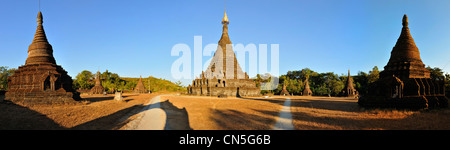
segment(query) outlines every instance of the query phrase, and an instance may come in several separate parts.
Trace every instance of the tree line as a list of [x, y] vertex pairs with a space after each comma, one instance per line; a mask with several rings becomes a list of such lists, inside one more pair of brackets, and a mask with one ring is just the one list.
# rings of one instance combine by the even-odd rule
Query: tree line
[[[305, 69], [294, 71], [288, 71], [287, 74], [279, 76], [279, 83], [276, 89], [268, 91], [269, 90], [262, 90], [260, 94], [266, 94], [271, 93], [276, 95], [280, 94], [282, 90], [283, 84], [285, 85], [290, 94], [301, 95], [305, 87], [305, 80], [308, 79], [309, 85], [311, 90], [315, 96], [339, 96], [344, 88], [347, 81], [348, 75], [339, 75], [332, 72], [319, 73], [312, 70], [308, 68], [303, 68]], [[369, 85], [379, 79], [380, 71], [376, 65], [375, 67], [367, 73], [360, 70], [355, 76], [352, 76], [354, 88], [358, 91], [360, 95], [364, 95], [368, 93]], [[437, 67], [433, 68], [428, 66], [426, 69], [430, 70], [430, 75], [433, 80], [441, 79], [445, 78], [446, 93], [447, 97], [450, 93], [450, 74], [445, 74], [441, 69]], [[261, 85], [261, 82], [267, 82], [271, 80], [266, 77], [270, 75], [262, 75], [258, 74], [254, 80], [256, 81], [258, 86]]]
[[[342, 91], [347, 80], [347, 75], [339, 75], [332, 72], [319, 73], [305, 67], [304, 69], [295, 71], [289, 71], [284, 75], [278, 76], [279, 83], [276, 89], [268, 91], [263, 89], [260, 94], [272, 93], [276, 95], [280, 93], [284, 84], [286, 85], [286, 89], [291, 93], [289, 94], [299, 95], [303, 92], [305, 85], [305, 79], [309, 79], [309, 85], [311, 90], [315, 96], [338, 96]], [[116, 73], [114, 73], [107, 71], [100, 73], [100, 78], [103, 86], [107, 92], [118, 91], [130, 91], [136, 87], [139, 78], [127, 78], [121, 77]], [[362, 95], [368, 93], [368, 88], [370, 84], [378, 80], [380, 71], [376, 65], [374, 68], [367, 73], [360, 70], [355, 76], [352, 76], [354, 88]], [[143, 78], [142, 77], [143, 83], [148, 91], [149, 86], [152, 92], [163, 91], [186, 91], [186, 88], [182, 86], [180, 81], [174, 83], [167, 80], [151, 77]], [[73, 89], [89, 91], [95, 84], [95, 80], [96, 74], [86, 70], [79, 72], [73, 81]], [[444, 74], [441, 68], [428, 66], [426, 69], [430, 70], [430, 77], [435, 80], [445, 78], [446, 95], [450, 96], [450, 74], [448, 73]], [[8, 90], [7, 77], [14, 75], [15, 68], [10, 69], [4, 66], [0, 66], [0, 90]], [[259, 74], [253, 79], [256, 83], [258, 87], [263, 82], [269, 82], [271, 79], [268, 74]]]
[[[115, 91], [120, 91], [129, 92], [133, 90], [136, 86], [140, 78], [133, 78], [121, 77], [116, 73], [112, 73], [107, 70], [99, 75], [100, 79], [103, 86], [107, 92], [111, 93]], [[150, 76], [145, 78], [142, 78], [142, 82], [145, 88], [153, 92], [164, 91], [186, 91], [186, 88], [182, 87], [180, 81], [174, 83], [170, 81], [159, 78], [155, 78]], [[86, 70], [84, 70], [77, 75], [73, 81], [73, 88], [82, 91], [86, 91], [90, 89], [95, 86], [95, 80], [98, 75]]]
[[[104, 88], [105, 88], [106, 92], [112, 93], [114, 91], [123, 91], [128, 92], [133, 90], [136, 86], [140, 78], [127, 78], [121, 77], [116, 73], [110, 72], [107, 70], [100, 73], [100, 79]], [[186, 91], [186, 88], [182, 87], [180, 81], [174, 83], [170, 81], [163, 79], [159, 78], [155, 78], [150, 76], [151, 77], [142, 78], [145, 88], [153, 92], [164, 91]], [[83, 71], [77, 74], [72, 84], [73, 88], [79, 91], [89, 91], [95, 84], [95, 80], [97, 74], [87, 70], [83, 70]], [[0, 66], [0, 90], [8, 90], [8, 82], [7, 78], [13, 75], [16, 70], [14, 67], [10, 69], [4, 66]]]

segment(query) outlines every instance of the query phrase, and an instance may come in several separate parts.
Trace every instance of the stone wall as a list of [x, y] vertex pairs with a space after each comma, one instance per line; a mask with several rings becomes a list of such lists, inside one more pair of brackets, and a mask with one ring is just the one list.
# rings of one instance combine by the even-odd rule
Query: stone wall
[[192, 86], [188, 86], [188, 94], [195, 95], [200, 95], [209, 96], [210, 94], [213, 96], [225, 95], [226, 96], [259, 96], [260, 94], [260, 88], [256, 86], [255, 82], [253, 80], [249, 79], [208, 79], [204, 78], [202, 79], [195, 79], [193, 82]]
[[[36, 103], [66, 103], [70, 101], [79, 100], [81, 99], [78, 92], [72, 89], [72, 80], [70, 76], [68, 76], [66, 71], [59, 66], [54, 64], [32, 64], [28, 65], [20, 66], [18, 70], [16, 70], [13, 76], [8, 77], [8, 85], [9, 89], [5, 96], [5, 100], [18, 101], [36, 101]], [[48, 101], [56, 101], [54, 102], [46, 102]], [[47, 101], [45, 102], [39, 102], [41, 101]]]

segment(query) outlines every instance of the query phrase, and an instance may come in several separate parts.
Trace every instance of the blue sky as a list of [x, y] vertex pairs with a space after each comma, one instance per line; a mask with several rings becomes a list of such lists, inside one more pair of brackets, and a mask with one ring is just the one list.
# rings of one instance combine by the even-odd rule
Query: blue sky
[[[367, 72], [377, 65], [381, 70], [387, 64], [391, 51], [401, 32], [401, 24], [403, 13], [408, 15], [411, 33], [421, 53], [422, 60], [427, 66], [443, 68], [445, 72], [450, 72], [450, 7], [450, 1], [446, 0], [316, 0], [312, 1], [290, 0], [227, 0], [227, 13], [230, 21], [229, 34], [232, 44], [280, 44], [280, 75], [292, 70], [300, 70], [307, 67], [317, 72], [334, 72], [338, 74], [345, 74], [349, 68], [354, 75], [359, 71]], [[41, 0], [41, 8], [44, 18], [44, 27], [49, 41], [53, 48], [57, 64], [62, 66], [73, 78], [82, 70], [103, 71], [107, 69], [124, 77], [152, 76], [174, 81], [170, 70], [173, 62], [179, 58], [170, 55], [173, 46], [180, 43], [188, 44], [193, 52], [195, 36], [202, 36], [203, 46], [218, 43], [222, 30], [221, 22], [224, 11], [224, 0], [163, 0], [159, 1], [139, 0], [120, 1], [116, 0]], [[0, 0], [0, 7], [0, 65], [15, 68], [25, 63], [28, 47], [31, 43], [36, 29], [36, 17], [39, 10], [38, 0]], [[193, 80], [182, 80], [186, 86]], [[204, 57], [203, 62], [210, 58]]]

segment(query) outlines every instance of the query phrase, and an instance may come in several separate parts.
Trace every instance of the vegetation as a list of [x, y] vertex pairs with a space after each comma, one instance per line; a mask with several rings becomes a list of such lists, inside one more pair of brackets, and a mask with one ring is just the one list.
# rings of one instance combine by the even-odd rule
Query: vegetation
[[8, 69], [8, 67], [2, 66], [0, 66], [0, 90], [7, 90], [8, 86], [7, 81], [8, 83], [7, 79], [8, 77], [13, 75], [16, 69], [12, 68], [14, 69]]
[[[280, 83], [276, 89], [271, 91], [261, 91], [262, 94], [271, 93], [276, 94], [280, 93], [284, 84], [286, 85], [286, 89], [292, 94], [297, 95], [301, 95], [305, 85], [304, 81], [309, 77], [309, 84], [310, 88], [314, 95], [321, 96], [338, 96], [342, 91], [347, 81], [348, 75], [344, 74], [340, 75], [334, 74], [333, 72], [319, 73], [307, 68], [304, 69], [295, 71], [288, 71], [286, 75], [281, 75], [279, 78], [279, 83]], [[367, 73], [360, 70], [356, 76], [352, 76], [353, 80], [353, 85], [356, 90], [362, 95], [367, 94], [369, 85], [373, 83], [378, 80], [380, 71], [376, 65], [372, 70]], [[444, 74], [441, 68], [434, 67], [436, 68], [427, 67], [428, 70], [430, 70], [430, 75], [433, 80], [445, 80], [446, 90], [446, 95], [449, 95], [450, 87], [450, 74]], [[259, 86], [263, 82], [268, 82], [263, 80], [258, 74], [255, 80]]]
[[[149, 89], [149, 83], [150, 85], [150, 89], [152, 92], [165, 91], [185, 91], [187, 90], [186, 87], [181, 86], [182, 82], [178, 81], [174, 83], [168, 80], [163, 79], [159, 78], [160, 79], [156, 78], [149, 76], [151, 77], [143, 78], [142, 77], [142, 82], [147, 90]], [[121, 79], [127, 82], [129, 86], [127, 87], [128, 89], [135, 88], [139, 80], [139, 78], [127, 78], [121, 77]]]
[[[131, 78], [121, 77], [116, 73], [112, 73], [107, 70], [99, 75], [102, 82], [102, 86], [104, 87], [107, 92], [120, 91], [130, 92], [135, 88], [140, 78]], [[181, 86], [181, 82], [173, 83], [167, 80], [162, 79], [158, 79], [151, 76], [147, 78], [142, 78], [143, 83], [148, 91], [149, 83], [151, 92], [166, 91], [186, 91], [186, 88]], [[74, 88], [81, 91], [85, 91], [91, 89], [95, 84], [95, 78], [98, 74], [94, 74], [90, 71], [84, 70], [76, 76], [76, 79], [74, 79], [73, 84]]]
[[445, 74], [446, 80], [445, 84], [446, 92], [446, 96], [449, 97], [450, 95], [450, 74], [446, 73], [448, 74]]
[[[263, 89], [260, 94], [265, 94], [269, 93], [278, 94], [281, 92], [283, 84], [285, 84], [288, 91], [292, 94], [297, 95], [301, 95], [305, 85], [304, 81], [308, 78], [310, 87], [314, 95], [323, 96], [338, 96], [343, 89], [347, 80], [347, 75], [337, 75], [332, 72], [320, 73], [314, 71], [308, 68], [303, 68], [305, 69], [294, 71], [288, 71], [286, 75], [282, 75], [278, 78], [280, 83], [276, 89], [268, 91]], [[136, 87], [139, 78], [131, 78], [121, 77], [116, 73], [112, 73], [107, 70], [99, 75], [102, 81], [102, 85], [108, 93], [114, 90], [121, 91], [130, 91]], [[174, 83], [164, 79], [151, 77], [143, 78], [142, 77], [143, 83], [148, 91], [149, 83], [151, 92], [166, 91], [186, 91], [186, 88], [182, 86], [180, 81]], [[377, 80], [381, 71], [380, 71], [376, 65], [372, 70], [367, 73], [360, 70], [356, 76], [352, 76], [355, 89], [362, 95], [367, 93], [369, 85]], [[95, 84], [95, 80], [96, 74], [86, 70], [79, 72], [73, 81], [73, 88], [80, 90], [90, 90]], [[427, 69], [430, 70], [430, 75], [433, 80], [445, 80], [446, 95], [450, 95], [450, 73], [444, 74], [441, 68], [428, 66]], [[15, 68], [8, 69], [8, 67], [0, 66], [0, 90], [8, 90], [7, 78], [14, 74]], [[272, 79], [269, 74], [258, 74], [255, 79], [257, 86], [261, 86], [261, 83], [266, 82], [270, 82]]]

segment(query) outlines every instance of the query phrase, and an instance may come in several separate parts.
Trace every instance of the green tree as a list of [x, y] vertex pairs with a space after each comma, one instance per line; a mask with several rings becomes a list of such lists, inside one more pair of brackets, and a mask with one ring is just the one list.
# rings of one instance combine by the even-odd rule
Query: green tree
[[368, 84], [373, 83], [379, 79], [379, 75], [380, 71], [379, 71], [377, 66], [376, 66], [371, 70], [373, 71], [369, 71], [369, 73], [367, 77], [368, 79], [368, 83], [370, 83]]
[[16, 69], [12, 68], [14, 69], [8, 69], [8, 67], [4, 66], [0, 66], [0, 90], [7, 90], [8, 86], [8, 81], [7, 79], [8, 77], [13, 75]]
[[430, 78], [434, 80], [443, 80], [445, 78], [444, 73], [442, 70], [443, 69], [437, 68], [439, 67], [431, 68], [429, 65], [426, 69], [430, 71]]
[[73, 84], [75, 89], [81, 89], [85, 90], [90, 89], [94, 86], [93, 79], [94, 79], [94, 75], [90, 71], [86, 70], [81, 71], [83, 72], [77, 74], [75, 81], [74, 79], [74, 84]]
[[[368, 88], [370, 84], [369, 81], [369, 74], [365, 73], [366, 72], [359, 71], [357, 76], [353, 76], [354, 83], [354, 87], [359, 93], [359, 94], [363, 95], [367, 93], [368, 93]], [[373, 78], [372, 78], [374, 80], [378, 80]]]
[[[255, 79], [252, 80], [256, 82], [256, 86], [261, 88], [264, 89], [270, 89], [270, 87], [274, 86], [275, 83], [271, 83], [272, 79], [275, 80], [279, 79], [279, 77], [275, 77], [268, 73], [264, 73], [266, 74], [257, 74]], [[260, 94], [273, 93], [273, 90], [261, 90]], [[261, 86], [265, 85], [264, 86], [264, 87]]]
[[450, 97], [450, 74], [448, 73], [446, 73], [445, 76], [446, 79], [445, 84], [446, 93], [445, 93], [447, 97]]
[[105, 72], [101, 73], [101, 76], [103, 80], [102, 85], [106, 90], [110, 92], [128, 90], [132, 90], [130, 89], [126, 88], [130, 86], [129, 84], [127, 87], [127, 84], [125, 80], [121, 79], [119, 75], [116, 73], [109, 72], [107, 69]]

